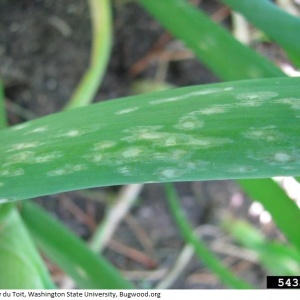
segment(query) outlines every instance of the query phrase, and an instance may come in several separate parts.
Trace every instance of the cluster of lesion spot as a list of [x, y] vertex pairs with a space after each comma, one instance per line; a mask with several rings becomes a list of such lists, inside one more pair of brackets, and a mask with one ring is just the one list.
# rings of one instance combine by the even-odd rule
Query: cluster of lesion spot
[[[198, 131], [190, 132], [184, 129], [182, 134], [176, 130], [177, 126], [190, 121], [189, 116], [180, 118], [177, 124], [175, 124], [173, 129], [169, 127], [168, 129], [163, 126], [154, 125], [144, 126], [136, 126], [123, 130], [123, 135], [117, 143], [112, 141], [105, 141], [94, 143], [85, 154], [81, 157], [90, 163], [101, 166], [108, 164], [115, 170], [123, 175], [128, 176], [134, 175], [137, 171], [142, 172], [138, 167], [137, 163], [152, 164], [156, 161], [157, 164], [171, 166], [169, 167], [160, 167], [154, 172], [161, 178], [174, 178], [179, 176], [185, 172], [192, 170], [197, 163], [186, 164], [183, 168], [178, 168], [178, 163], [188, 161], [197, 152], [202, 149], [207, 149], [221, 146], [232, 141], [226, 138], [209, 137], [199, 136]], [[202, 127], [204, 123], [197, 123], [197, 130]], [[190, 124], [187, 128], [194, 129]], [[201, 166], [205, 165], [202, 162]]]
[[3, 177], [13, 177], [20, 176], [24, 175], [25, 172], [23, 168], [15, 167], [9, 167], [2, 169], [0, 172], [0, 176]]
[[41, 142], [33, 141], [31, 142], [17, 143], [12, 145], [8, 148], [7, 152], [12, 152], [20, 150], [32, 149], [37, 148], [37, 147], [42, 145], [42, 143]]
[[286, 136], [275, 127], [277, 126], [266, 126], [264, 127], [250, 127], [244, 134], [245, 137], [254, 140], [258, 141], [257, 140], [269, 142], [284, 142], [285, 137]]
[[247, 153], [247, 158], [253, 161], [258, 161], [269, 167], [274, 167], [278, 168], [279, 167], [283, 170], [294, 170], [299, 168], [300, 166], [300, 153], [299, 149], [294, 148], [293, 150], [291, 147], [288, 149], [273, 151], [272, 152], [268, 151], [260, 153], [259, 154], [252, 151]]
[[276, 99], [275, 102], [276, 103], [287, 105], [292, 109], [295, 110], [300, 110], [300, 98], [289, 97], [289, 98]]

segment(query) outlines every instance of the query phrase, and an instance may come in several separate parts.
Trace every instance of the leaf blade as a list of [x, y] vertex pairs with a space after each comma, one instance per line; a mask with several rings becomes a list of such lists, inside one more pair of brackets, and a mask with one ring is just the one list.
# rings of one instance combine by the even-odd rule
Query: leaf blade
[[65, 110], [87, 105], [92, 102], [98, 90], [103, 78], [110, 56], [112, 41], [112, 34], [111, 5], [110, 0], [104, 0], [100, 1], [96, 0], [89, 0], [89, 4], [92, 26], [92, 33], [93, 33], [90, 65], [75, 90], [71, 98], [64, 109]]
[[157, 182], [220, 179], [249, 178], [259, 178], [277, 176], [295, 176], [299, 174], [300, 155], [299, 122], [299, 78], [281, 78], [232, 82], [170, 90], [162, 92], [106, 102], [50, 116], [1, 131], [0, 160], [0, 180], [2, 184], [0, 191], [2, 202], [21, 199], [65, 191], [90, 187], [153, 181]]

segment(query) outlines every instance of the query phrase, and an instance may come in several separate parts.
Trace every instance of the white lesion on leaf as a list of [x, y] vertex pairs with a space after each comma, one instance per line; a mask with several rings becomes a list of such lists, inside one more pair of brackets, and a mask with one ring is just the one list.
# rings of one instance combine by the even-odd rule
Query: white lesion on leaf
[[282, 141], [284, 140], [284, 136], [281, 132], [277, 130], [275, 126], [269, 126], [265, 127], [257, 127], [259, 128], [252, 127], [244, 133], [244, 136], [247, 138], [255, 140], [260, 140], [269, 142]]
[[48, 131], [48, 127], [46, 126], [40, 126], [42, 127], [38, 127], [31, 130], [23, 134], [25, 135], [39, 133], [43, 133], [47, 131]]
[[272, 151], [261, 151], [265, 153], [260, 153], [260, 151], [253, 152], [253, 151], [249, 152], [247, 155], [248, 158], [252, 160], [260, 161], [261, 163], [266, 164], [269, 166], [276, 166], [286, 170], [298, 168], [300, 167], [300, 154], [299, 149], [294, 148], [294, 149], [289, 147], [289, 148], [284, 149], [271, 152]]
[[35, 153], [36, 152], [31, 151], [27, 150], [29, 151], [25, 151], [13, 154], [9, 156], [4, 164], [5, 165], [9, 165], [21, 163], [25, 163], [29, 161], [34, 157]]
[[135, 111], [139, 109], [138, 107], [132, 107], [130, 108], [129, 108], [117, 111], [118, 112], [115, 112], [116, 115], [120, 115], [130, 113]]
[[150, 101], [149, 104], [154, 105], [160, 104], [163, 103], [174, 102], [182, 99], [182, 97], [178, 96], [180, 97], [172, 97], [160, 99]]
[[203, 160], [195, 159], [189, 159], [186, 161], [181, 162], [179, 166], [184, 169], [188, 172], [191, 171], [196, 170], [196, 169], [200, 171], [207, 170], [207, 169], [210, 164], [211, 163]]
[[149, 125], [151, 126], [138, 126], [123, 130], [124, 133], [125, 131], [125, 134], [130, 134], [122, 138], [121, 139], [121, 140], [129, 142], [134, 142], [142, 140], [150, 140], [148, 141], [154, 140], [161, 139], [165, 137], [165, 134], [161, 132], [156, 131], [163, 127], [161, 126], [153, 126]]
[[291, 108], [295, 110], [300, 110], [300, 98], [299, 98], [289, 97], [291, 98], [287, 98], [277, 99], [273, 102], [281, 104], [289, 105], [290, 107]]
[[11, 130], [21, 130], [26, 128], [30, 125], [27, 123], [22, 123], [20, 124], [19, 124], [15, 126], [11, 127]]
[[277, 92], [267, 91], [261, 91], [257, 92], [251, 92], [238, 94], [235, 98], [241, 101], [236, 105], [238, 106], [251, 107], [255, 107], [260, 106], [265, 103], [266, 100], [269, 100], [274, 98], [278, 96], [278, 94]]
[[2, 165], [7, 166], [8, 166], [21, 163], [27, 164], [42, 163], [50, 162], [55, 160], [63, 156], [63, 154], [59, 151], [52, 151], [47, 153], [41, 154], [37, 154], [36, 152], [30, 151], [24, 151], [22, 152], [16, 153], [8, 157], [6, 162]]
[[118, 168], [117, 167], [117, 171], [123, 175], [128, 176], [134, 175], [133, 174], [133, 168], [128, 166], [123, 166]]
[[287, 151], [286, 150], [278, 151], [272, 154], [269, 160], [269, 164], [273, 166], [275, 165], [280, 166], [281, 166], [282, 169], [289, 170], [295, 169], [300, 167], [300, 154], [299, 149], [291, 149]]
[[188, 115], [181, 117], [178, 122], [174, 127], [181, 130], [193, 130], [198, 128], [202, 128], [204, 125], [204, 121], [199, 119], [198, 117], [192, 114], [188, 114]]
[[276, 162], [283, 163], [289, 162], [295, 159], [289, 154], [285, 152], [276, 152], [273, 157]]
[[91, 148], [83, 155], [82, 154], [82, 158], [94, 164], [104, 164], [102, 163], [109, 164], [113, 162], [114, 158], [117, 159], [116, 154], [116, 149], [113, 149], [117, 144], [118, 143], [112, 140], [103, 140], [105, 141], [98, 142], [93, 144]]
[[95, 129], [87, 130], [89, 129], [77, 129], [73, 128], [66, 131], [65, 130], [61, 131], [60, 131], [56, 134], [52, 136], [55, 138], [74, 138], [79, 137], [91, 131], [95, 131]]
[[[190, 150], [202, 149], [220, 146], [231, 142], [233, 141], [227, 138], [211, 137], [207, 137], [201, 136], [196, 133], [191, 134], [185, 133], [179, 133], [176, 131], [158, 131], [160, 126], [151, 126], [155, 128], [152, 128], [149, 126], [152, 130], [143, 128], [135, 127], [134, 129], [126, 130], [126, 133], [131, 133], [120, 140], [122, 140], [131, 143], [137, 142], [141, 142], [149, 144], [149, 149], [152, 147], [160, 147], [165, 148], [176, 147], [178, 146], [186, 148], [187, 146]], [[180, 124], [180, 127], [183, 126], [190, 129], [203, 126], [203, 122], [194, 117], [189, 116], [180, 119], [180, 122], [175, 125], [176, 126]]]
[[0, 176], [5, 177], [11, 177], [22, 176], [25, 172], [23, 168], [5, 168], [0, 171]]
[[140, 147], [128, 147], [130, 148], [126, 148], [121, 154], [122, 157], [125, 158], [129, 159], [134, 158], [139, 156], [144, 152], [144, 148]]
[[157, 175], [162, 179], [173, 179], [178, 177], [182, 175], [184, 171], [185, 170], [170, 167], [168, 168], [161, 168], [156, 171]]
[[88, 167], [84, 164], [77, 164], [73, 165], [69, 164], [66, 164], [61, 168], [53, 170], [47, 173], [47, 174], [49, 177], [58, 176], [67, 175], [82, 171], [86, 170]]
[[43, 143], [35, 141], [31, 142], [19, 143], [11, 145], [8, 149], [7, 152], [10, 152], [22, 150], [36, 148], [42, 145], [43, 145]]
[[167, 147], [178, 146], [187, 147], [191, 150], [212, 148], [215, 147], [223, 145], [231, 142], [233, 141], [227, 138], [218, 138], [198, 136], [194, 135], [180, 134], [169, 134], [169, 136], [166, 140], [162, 141], [160, 141], [161, 144]]
[[74, 129], [73, 129], [71, 130], [70, 130], [63, 135], [63, 136], [68, 137], [76, 137], [82, 134], [83, 133], [78, 130]]
[[98, 142], [93, 145], [92, 151], [97, 151], [111, 148], [117, 145], [117, 142], [110, 140], [105, 140], [107, 141]]
[[234, 87], [226, 87], [225, 86], [224, 91], [226, 91], [226, 92], [234, 90]]
[[211, 148], [234, 142], [230, 139], [228, 138], [224, 138], [206, 137], [191, 137], [188, 142], [188, 144], [196, 147], [203, 148]]
[[227, 111], [227, 109], [223, 106], [216, 106], [218, 105], [214, 106], [197, 111], [193, 112], [196, 114], [206, 115], [210, 115], [226, 113]]
[[29, 160], [29, 163], [45, 163], [53, 161], [63, 156], [63, 154], [61, 152], [57, 151], [47, 153], [38, 155]]
[[148, 103], [154, 105], [155, 105], [163, 103], [173, 102], [187, 99], [192, 97], [201, 96], [217, 93], [225, 92], [230, 91], [233, 89], [229, 87], [224, 87], [226, 88], [213, 88], [203, 89], [196, 91], [191, 92], [178, 96], [171, 97], [167, 98], [153, 100]]
[[247, 173], [251, 173], [257, 171], [257, 169], [252, 166], [248, 165], [233, 165], [228, 168], [228, 172], [233, 173], [242, 173], [240, 174]]
[[90, 162], [94, 163], [98, 163], [102, 161], [104, 157], [104, 155], [100, 153], [89, 153], [85, 155], [82, 157]]

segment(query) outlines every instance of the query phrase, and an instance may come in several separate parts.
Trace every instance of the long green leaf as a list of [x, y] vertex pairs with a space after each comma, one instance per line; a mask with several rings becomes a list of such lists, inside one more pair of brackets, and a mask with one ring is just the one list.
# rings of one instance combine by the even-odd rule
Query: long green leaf
[[31, 239], [22, 221], [16, 208], [10, 204], [2, 204], [0, 207], [0, 267], [0, 289], [36, 289], [55, 288], [45, 266], [33, 244]]
[[56, 263], [67, 273], [74, 279], [80, 288], [89, 289], [123, 289], [132, 288], [131, 284], [124, 279], [105, 259], [95, 254], [77, 237], [69, 231], [66, 227], [61, 225], [58, 221], [54, 219], [36, 205], [29, 201], [26, 201], [22, 208], [21, 214], [27, 226], [39, 245], [49, 258]]
[[300, 174], [300, 162], [299, 113], [300, 101], [299, 78], [281, 78], [277, 79], [253, 80], [200, 86], [178, 89], [101, 103], [28, 122], [0, 132], [0, 180], [1, 184], [0, 193], [2, 202], [10, 201], [81, 188], [139, 182], [158, 181], [156, 182], [240, 178], [252, 178], [278, 176], [295, 176]]
[[242, 14], [254, 25], [263, 31], [272, 39], [284, 48], [294, 63], [300, 66], [300, 42], [299, 38], [300, 26], [300, 18], [289, 14], [281, 9], [269, 0], [238, 0], [240, 1], [232, 0], [220, 0]]
[[292, 201], [278, 185], [274, 185], [271, 179], [263, 179], [257, 180], [254, 179], [250, 180], [237, 180], [244, 190], [252, 199], [256, 199], [261, 202], [266, 210], [270, 212], [275, 222], [279, 228], [284, 233], [287, 238], [298, 250], [300, 253], [300, 236], [299, 232], [300, 226], [300, 210], [294, 201]]
[[217, 275], [222, 282], [232, 288], [239, 289], [248, 289], [252, 288], [249, 284], [245, 282], [241, 279], [237, 277], [219, 261], [219, 259], [214, 255], [211, 252], [202, 241], [195, 236], [191, 228], [186, 219], [180, 206], [179, 201], [174, 186], [170, 183], [165, 185], [165, 187], [170, 208], [183, 237], [184, 237], [185, 241], [193, 246], [198, 257], [207, 267]]
[[222, 79], [227, 80], [238, 80], [252, 78], [275, 77], [284, 76], [283, 72], [268, 60], [257, 54], [249, 48], [243, 45], [235, 39], [224, 29], [215, 23], [203, 13], [192, 6], [185, 0], [138, 0], [166, 29], [167, 29], [176, 37], [182, 40], [186, 45], [192, 49], [197, 57], [217, 75]]

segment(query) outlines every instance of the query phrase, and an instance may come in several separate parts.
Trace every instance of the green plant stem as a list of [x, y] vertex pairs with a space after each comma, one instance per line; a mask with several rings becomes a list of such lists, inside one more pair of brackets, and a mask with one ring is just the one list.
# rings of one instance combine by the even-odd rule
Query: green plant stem
[[180, 206], [178, 197], [176, 193], [175, 189], [172, 183], [166, 183], [165, 188], [167, 195], [168, 202], [171, 210], [171, 212], [175, 219], [178, 227], [180, 230], [182, 235], [187, 243], [191, 244], [194, 248], [199, 259], [203, 261], [210, 270], [217, 274], [220, 280], [225, 284], [232, 288], [239, 289], [249, 289], [254, 288], [244, 281], [238, 278], [228, 269], [223, 265], [216, 256], [214, 256], [201, 240], [196, 237], [193, 232], [192, 229], [188, 223]]
[[92, 24], [92, 45], [90, 66], [75, 90], [70, 100], [64, 109], [66, 110], [86, 105], [93, 101], [94, 98], [102, 81], [109, 60], [112, 42], [111, 7], [110, 0], [89, 0], [89, 4]]

